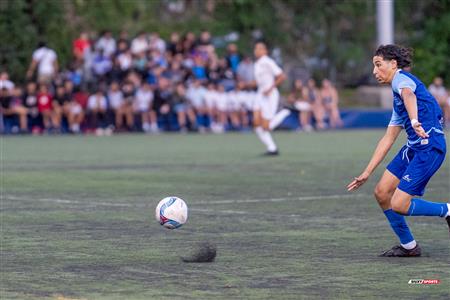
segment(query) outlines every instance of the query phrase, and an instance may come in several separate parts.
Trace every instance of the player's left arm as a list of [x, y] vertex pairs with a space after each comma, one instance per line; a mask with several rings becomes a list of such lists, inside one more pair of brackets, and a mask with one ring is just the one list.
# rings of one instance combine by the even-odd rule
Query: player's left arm
[[409, 88], [403, 88], [401, 91], [401, 96], [404, 102], [405, 107], [408, 113], [409, 118], [411, 122], [411, 124], [417, 135], [422, 138], [428, 138], [429, 136], [425, 131], [422, 126], [420, 122], [418, 121], [418, 117], [417, 98], [413, 91]]

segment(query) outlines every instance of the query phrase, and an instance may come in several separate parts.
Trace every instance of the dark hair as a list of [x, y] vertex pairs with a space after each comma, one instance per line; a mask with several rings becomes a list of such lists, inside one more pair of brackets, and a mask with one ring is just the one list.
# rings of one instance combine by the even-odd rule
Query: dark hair
[[270, 46], [268, 42], [264, 39], [263, 38], [256, 40], [254, 44], [255, 47], [257, 44], [261, 44], [265, 46], [264, 47], [269, 51], [270, 50]]
[[41, 41], [38, 42], [37, 47], [38, 48], [46, 47], [47, 45], [46, 41], [41, 40]]
[[375, 56], [381, 56], [385, 60], [396, 60], [399, 68], [403, 68], [411, 66], [412, 63], [413, 49], [397, 45], [380, 45], [375, 52]]

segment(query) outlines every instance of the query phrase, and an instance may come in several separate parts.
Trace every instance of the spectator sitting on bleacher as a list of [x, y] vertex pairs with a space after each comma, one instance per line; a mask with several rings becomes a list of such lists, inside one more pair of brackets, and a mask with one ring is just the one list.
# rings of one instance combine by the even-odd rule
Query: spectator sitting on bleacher
[[325, 112], [329, 116], [330, 127], [333, 128], [342, 127], [343, 123], [340, 117], [339, 106], [338, 108], [339, 102], [339, 97], [336, 89], [328, 79], [324, 79], [322, 82], [322, 86], [320, 91], [321, 95], [322, 102]]
[[189, 104], [188, 100], [186, 96], [186, 90], [183, 82], [176, 83], [175, 92], [172, 99], [174, 110], [177, 116], [178, 123], [181, 131], [183, 132], [187, 132], [187, 119], [189, 120], [192, 131], [196, 129], [196, 119], [195, 114], [193, 108]]
[[110, 56], [106, 55], [106, 54], [102, 48], [97, 49], [97, 50], [92, 63], [93, 74], [96, 76], [98, 82], [105, 81], [108, 79], [108, 74], [111, 70], [113, 65]]
[[51, 94], [48, 89], [48, 86], [45, 84], [40, 84], [39, 89], [37, 96], [38, 110], [42, 117], [44, 128], [46, 133], [50, 133], [50, 132], [52, 128], [52, 120], [53, 108], [52, 106], [53, 98]]
[[95, 50], [100, 51], [106, 56], [110, 58], [115, 54], [116, 50], [116, 42], [112, 35], [111, 31], [105, 31], [101, 36], [95, 45]]
[[122, 89], [123, 97], [124, 101], [120, 111], [120, 122], [117, 126], [118, 131], [122, 130], [123, 117], [125, 117], [126, 125], [127, 126], [126, 130], [132, 130], [134, 126], [133, 111], [133, 106], [135, 94], [135, 84], [130, 80], [128, 80], [123, 84]]
[[149, 50], [149, 45], [147, 37], [145, 32], [141, 32], [132, 40], [131, 45], [131, 53], [134, 55], [138, 55], [139, 53], [146, 52]]
[[157, 130], [156, 120], [156, 116], [155, 112], [150, 109], [154, 96], [150, 85], [148, 82], [144, 82], [137, 90], [135, 95], [134, 106], [134, 112], [140, 119], [140, 123], [143, 131], [148, 133], [149, 132], [156, 132]]
[[322, 101], [321, 96], [320, 90], [316, 87], [316, 83], [314, 79], [310, 78], [307, 82], [306, 92], [307, 100], [311, 103], [313, 112], [313, 114], [316, 124], [316, 129], [318, 130], [322, 130], [326, 128], [326, 125], [324, 121], [324, 109]]
[[236, 44], [232, 43], [227, 46], [227, 52], [226, 59], [228, 64], [233, 72], [233, 73], [237, 73], [237, 69], [240, 63], [242, 58], [238, 51], [238, 48]]
[[87, 109], [87, 115], [90, 129], [95, 131], [96, 135], [103, 135], [106, 127], [107, 100], [103, 93], [100, 89], [96, 89], [98, 90], [88, 98]]
[[169, 42], [167, 46], [167, 49], [172, 56], [174, 56], [177, 54], [182, 54], [183, 52], [183, 45], [180, 36], [178, 32], [172, 32], [170, 36]]
[[[133, 65], [133, 57], [129, 48], [123, 48], [116, 58], [115, 63], [118, 65], [120, 72], [118, 80], [124, 80], [127, 74], [131, 69]], [[122, 42], [121, 45], [123, 45]]]
[[85, 111], [89, 95], [82, 89], [72, 94], [71, 86], [71, 82], [66, 82], [65, 85], [66, 93], [68, 94], [68, 98], [71, 99], [70, 104], [70, 112], [68, 116], [68, 122], [71, 132], [76, 134], [81, 132], [81, 127], [84, 121], [85, 115]]
[[192, 32], [187, 32], [184, 37], [182, 42], [183, 48], [183, 54], [186, 55], [190, 55], [193, 51], [195, 47], [196, 43], [196, 37], [194, 33]]
[[207, 123], [207, 108], [205, 103], [205, 99], [204, 99], [206, 91], [205, 87], [202, 85], [200, 80], [194, 80], [189, 83], [188, 88], [186, 92], [186, 98], [188, 99], [189, 105], [193, 110], [198, 119], [198, 130], [202, 133], [206, 131]]
[[161, 77], [158, 81], [158, 86], [154, 94], [154, 100], [152, 104], [152, 108], [156, 113], [158, 117], [162, 120], [164, 130], [172, 130], [172, 126], [171, 122], [170, 117], [172, 107], [172, 93], [170, 85], [170, 81], [165, 77]]
[[1, 107], [0, 107], [2, 115], [7, 118], [10, 117], [18, 117], [19, 120], [20, 132], [26, 133], [28, 129], [27, 118], [27, 109], [22, 105], [21, 90], [20, 88], [16, 87], [11, 91], [4, 87], [0, 88], [0, 97]]
[[301, 129], [307, 132], [309, 132], [313, 130], [311, 119], [312, 108], [312, 104], [308, 96], [308, 92], [306, 87], [304, 87], [302, 79], [296, 79], [294, 82], [293, 88], [288, 97], [288, 102], [298, 111]]
[[73, 53], [75, 61], [78, 63], [82, 63], [83, 62], [85, 53], [90, 46], [90, 41], [87, 33], [85, 32], [81, 32], [78, 39], [76, 39], [73, 43], [72, 53]]
[[150, 34], [149, 41], [149, 49], [152, 50], [157, 50], [161, 53], [165, 53], [166, 49], [166, 44], [164, 40], [160, 38], [159, 33], [155, 32], [153, 32]]
[[61, 132], [61, 125], [63, 116], [67, 117], [69, 109], [70, 101], [63, 85], [61, 85], [56, 87], [56, 90], [53, 101], [52, 106], [53, 111], [52, 114], [53, 125], [56, 132]]
[[40, 127], [42, 120], [38, 109], [37, 96], [37, 84], [34, 82], [27, 82], [25, 92], [23, 96], [23, 104], [27, 109], [29, 125], [31, 128], [31, 133], [35, 134], [40, 132]]
[[252, 61], [250, 56], [244, 56], [244, 57], [237, 67], [236, 76], [238, 81], [244, 85], [241, 85], [242, 89], [253, 89], [254, 87], [254, 66], [253, 61]]
[[123, 93], [120, 89], [119, 83], [115, 81], [113, 82], [112, 82], [109, 89], [107, 93], [108, 105], [109, 108], [112, 115], [112, 117], [115, 121], [115, 126], [116, 130], [120, 130], [122, 128], [123, 120], [125, 114], [124, 105], [124, 98]]
[[9, 80], [9, 74], [5, 71], [4, 71], [0, 73], [0, 89], [6, 88], [9, 91], [11, 91], [14, 87], [15, 86], [13, 82]]

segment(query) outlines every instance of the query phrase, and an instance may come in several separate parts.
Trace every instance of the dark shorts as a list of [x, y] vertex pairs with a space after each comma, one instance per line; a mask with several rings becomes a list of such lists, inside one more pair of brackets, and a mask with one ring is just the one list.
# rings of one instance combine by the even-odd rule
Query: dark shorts
[[424, 194], [426, 185], [442, 164], [445, 158], [445, 152], [435, 148], [431, 148], [424, 151], [416, 151], [406, 146], [404, 146], [387, 166], [387, 170], [388, 170], [397, 177], [400, 181], [398, 188], [407, 193], [414, 196], [421, 196]]

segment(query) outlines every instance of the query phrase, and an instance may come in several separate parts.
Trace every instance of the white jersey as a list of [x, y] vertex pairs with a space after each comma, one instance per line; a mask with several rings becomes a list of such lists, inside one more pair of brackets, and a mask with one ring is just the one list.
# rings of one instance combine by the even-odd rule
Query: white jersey
[[240, 91], [236, 94], [238, 94], [238, 100], [240, 104], [240, 107], [246, 110], [252, 111], [254, 107], [254, 100], [256, 97], [256, 92], [250, 91]]
[[258, 90], [259, 93], [262, 93], [270, 88], [274, 85], [275, 79], [278, 75], [282, 74], [282, 69], [275, 63], [273, 59], [265, 55], [259, 58], [256, 62], [254, 66], [254, 72]]
[[227, 109], [232, 112], [235, 111], [239, 111], [241, 107], [241, 105], [239, 97], [239, 92], [237, 91], [231, 91], [227, 93]]
[[55, 51], [49, 48], [45, 47], [41, 47], [33, 52], [32, 59], [38, 63], [38, 74], [43, 75], [53, 75], [55, 72], [54, 64], [57, 59], [57, 56]]
[[111, 108], [116, 109], [120, 108], [124, 102], [123, 95], [122, 91], [118, 90], [120, 91], [109, 91], [108, 94], [109, 103]]
[[149, 110], [151, 102], [153, 101], [153, 92], [150, 90], [139, 89], [136, 93], [135, 98], [134, 106], [136, 111], [144, 112]]
[[219, 111], [226, 112], [228, 109], [228, 101], [229, 101], [227, 93], [219, 91], [216, 95], [216, 107]]
[[111, 57], [116, 51], [116, 42], [114, 38], [101, 37], [97, 42], [96, 45], [96, 49], [99, 50], [103, 50], [103, 54], [106, 56]]
[[12, 81], [5, 79], [7, 80], [0, 80], [0, 89], [3, 89], [4, 88], [8, 90], [9, 91], [13, 89], [15, 85], [14, 84]]
[[149, 44], [146, 38], [134, 38], [131, 44], [131, 52], [134, 54], [138, 54], [138, 53], [147, 51], [149, 48]]
[[192, 85], [190, 85], [186, 92], [186, 96], [190, 103], [196, 108], [201, 108], [205, 106], [204, 99], [206, 91], [206, 90], [203, 86], [196, 87]]
[[204, 98], [206, 106], [210, 109], [212, 108], [216, 108], [217, 106], [217, 104], [218, 92], [214, 90], [209, 90], [209, 89], [205, 91]]
[[133, 61], [132, 56], [130, 53], [123, 53], [119, 55], [118, 54], [117, 60], [122, 71], [125, 71], [129, 70], [132, 66]]
[[95, 93], [88, 98], [87, 108], [90, 110], [100, 109], [105, 110], [106, 110], [107, 106], [107, 102], [106, 97], [102, 95], [98, 96]]

